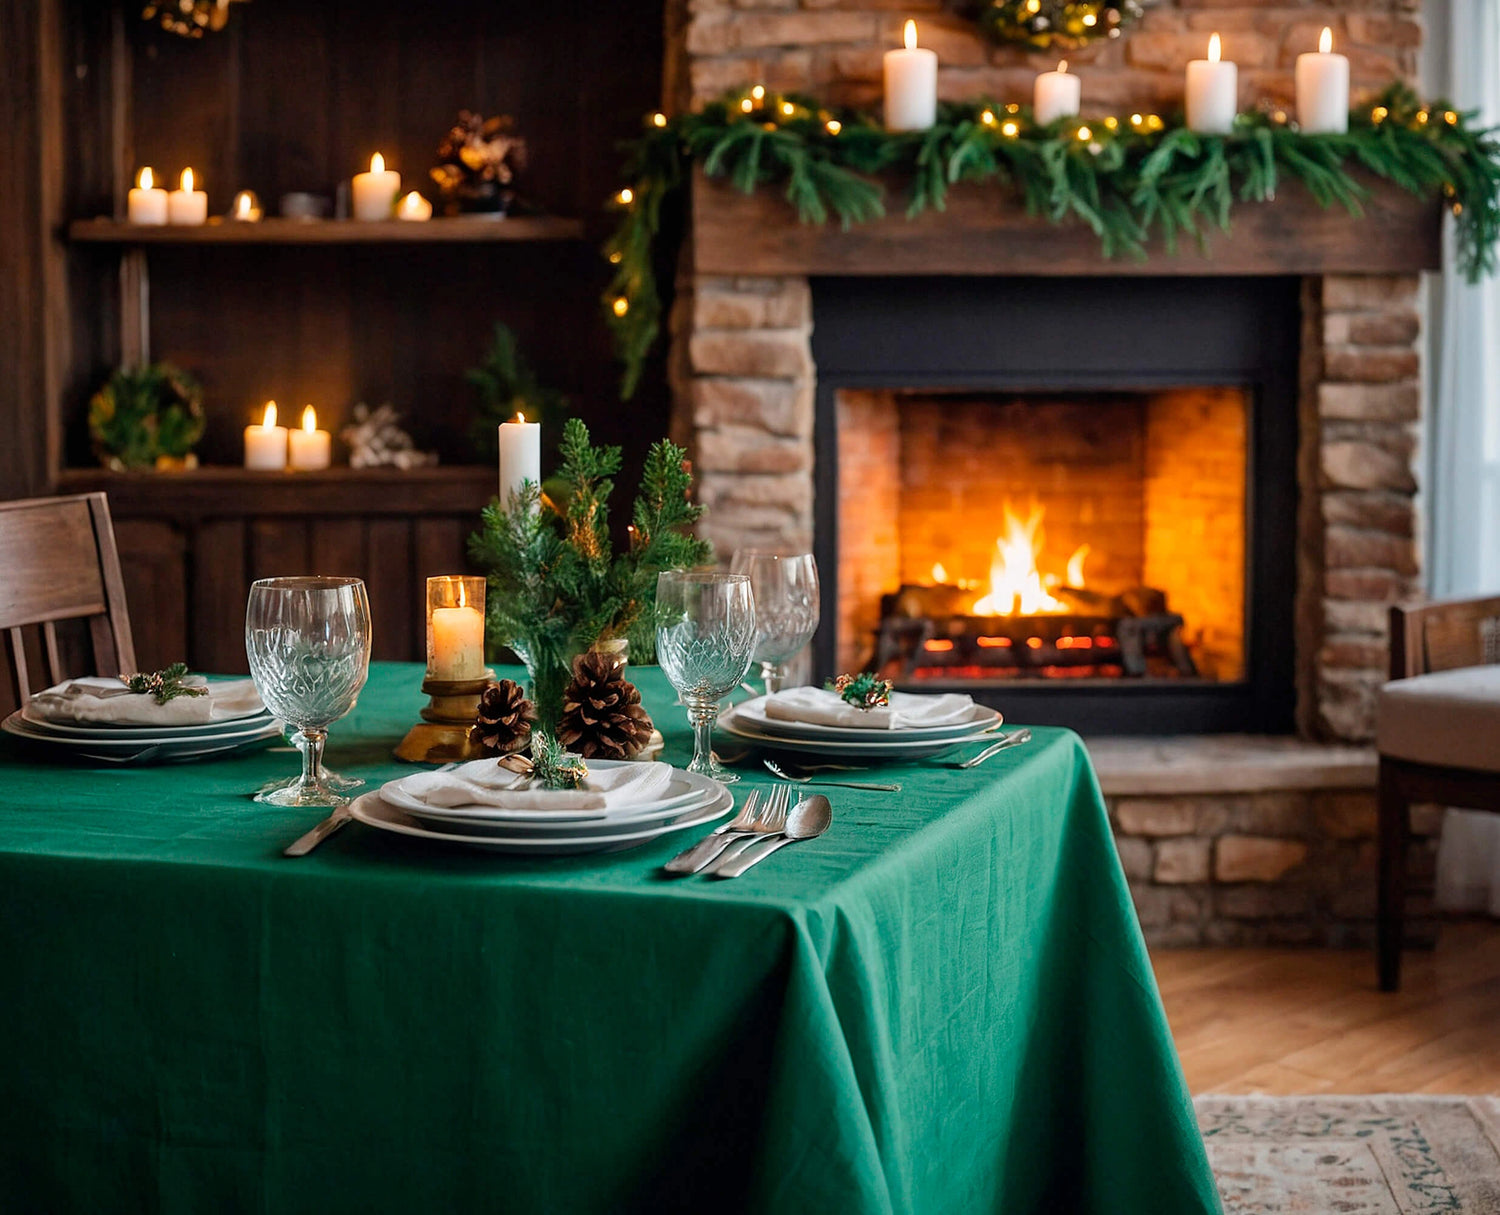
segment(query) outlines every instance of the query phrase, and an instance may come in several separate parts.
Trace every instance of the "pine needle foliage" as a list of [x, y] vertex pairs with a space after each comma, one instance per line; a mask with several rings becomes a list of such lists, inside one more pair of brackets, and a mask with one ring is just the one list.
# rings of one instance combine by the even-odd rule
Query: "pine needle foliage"
[[555, 442], [568, 408], [568, 400], [561, 392], [543, 385], [521, 350], [517, 336], [508, 325], [495, 323], [489, 348], [480, 364], [465, 373], [465, 379], [478, 392], [479, 402], [470, 437], [478, 455], [494, 457], [498, 450], [498, 425], [520, 414], [542, 426], [542, 434], [549, 443]]
[[1187, 237], [1206, 250], [1213, 232], [1228, 230], [1235, 205], [1273, 200], [1283, 177], [1299, 181], [1323, 207], [1339, 206], [1358, 217], [1368, 192], [1355, 169], [1418, 195], [1440, 195], [1452, 211], [1457, 266], [1472, 281], [1495, 270], [1500, 228], [1500, 137], [1442, 101], [1424, 105], [1411, 88], [1397, 82], [1366, 108], [1352, 112], [1348, 134], [1303, 134], [1276, 111], [1243, 114], [1228, 136], [1198, 135], [1152, 114], [1099, 120], [1068, 118], [1040, 127], [1027, 108], [984, 99], [941, 106], [935, 127], [925, 132], [887, 132], [871, 114], [833, 113], [802, 95], [742, 89], [697, 112], [648, 120], [624, 170], [631, 185], [616, 198], [619, 224], [604, 250], [615, 270], [603, 301], [624, 371], [621, 393], [628, 399], [660, 330], [661, 299], [653, 268], [654, 245], [668, 207], [680, 207], [692, 165], [744, 192], [778, 187], [802, 223], [853, 225], [886, 214], [886, 178], [906, 181], [906, 215], [944, 209], [949, 188], [960, 182], [987, 182], [999, 187], [1001, 205], [1012, 200], [1053, 223], [1082, 222], [1098, 236], [1104, 256], [1145, 258], [1154, 240], [1170, 250]]
[[[613, 551], [608, 508], [622, 460], [619, 447], [593, 444], [584, 422], [574, 417], [565, 423], [554, 480], [559, 492], [546, 495], [530, 482], [507, 505], [495, 500], [482, 513], [481, 530], [470, 539], [471, 554], [488, 575], [487, 605], [489, 638], [514, 649], [537, 679], [539, 670], [566, 682], [572, 658], [603, 639], [630, 638], [632, 659], [647, 662], [655, 652], [651, 615], [657, 573], [667, 569], [693, 567], [711, 559], [711, 547], [687, 531], [704, 510], [690, 501], [692, 478], [683, 450], [665, 439], [650, 447], [632, 512], [629, 544], [622, 553]], [[553, 689], [538, 686], [535, 698], [541, 710]], [[562, 685], [554, 689], [560, 704]]]

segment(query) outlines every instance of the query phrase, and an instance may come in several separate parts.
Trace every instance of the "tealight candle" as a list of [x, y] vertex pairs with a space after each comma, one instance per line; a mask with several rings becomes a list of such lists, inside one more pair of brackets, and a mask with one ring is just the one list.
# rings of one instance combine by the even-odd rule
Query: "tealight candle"
[[331, 434], [327, 431], [318, 429], [315, 409], [310, 403], [303, 411], [300, 428], [289, 433], [289, 464], [292, 469], [306, 471], [327, 469], [331, 462]]
[[405, 221], [425, 221], [431, 219], [433, 212], [432, 203], [414, 190], [402, 197], [396, 209], [396, 218]]
[[207, 195], [205, 191], [195, 189], [194, 171], [187, 167], [182, 173], [180, 188], [168, 194], [168, 224], [193, 226], [203, 224], [207, 218]]
[[353, 214], [355, 219], [366, 221], [387, 220], [391, 218], [393, 206], [400, 191], [401, 180], [399, 172], [386, 169], [383, 156], [377, 152], [372, 156], [370, 172], [354, 174], [352, 184]]
[[484, 579], [471, 576], [441, 576], [428, 578], [427, 678], [434, 681], [456, 681], [481, 679], [486, 673], [484, 658]]
[[253, 191], [241, 190], [235, 196], [229, 216], [232, 221], [239, 222], [259, 222], [263, 216], [263, 211], [257, 196]]
[[1332, 28], [1324, 27], [1320, 36], [1318, 52], [1298, 54], [1295, 66], [1296, 107], [1298, 124], [1302, 131], [1310, 133], [1347, 133], [1350, 95], [1350, 69], [1347, 57], [1332, 53]]
[[930, 129], [936, 121], [938, 60], [935, 51], [917, 46], [916, 21], [906, 20], [903, 32], [904, 48], [887, 51], [883, 57], [884, 101], [885, 125], [891, 131], [912, 131]]
[[288, 437], [286, 428], [277, 424], [277, 404], [273, 401], [267, 401], [262, 422], [247, 427], [245, 431], [244, 468], [256, 470], [283, 470], [287, 461]]
[[168, 194], [166, 190], [155, 186], [153, 172], [150, 166], [140, 169], [137, 186], [128, 192], [127, 213], [129, 223], [145, 225], [165, 225], [168, 221]]
[[1060, 60], [1055, 71], [1038, 74], [1034, 83], [1033, 109], [1035, 122], [1039, 125], [1045, 126], [1060, 118], [1073, 116], [1079, 113], [1081, 98], [1081, 77], [1067, 72], [1067, 60]]
[[524, 482], [529, 481], [537, 485], [541, 483], [540, 460], [540, 424], [526, 422], [523, 414], [518, 412], [515, 419], [500, 424], [498, 431], [499, 457], [499, 499], [502, 507], [508, 507], [512, 496], [520, 491]]
[[1232, 128], [1237, 111], [1237, 66], [1233, 62], [1221, 61], [1221, 39], [1216, 31], [1210, 38], [1207, 59], [1189, 61], [1186, 72], [1186, 122], [1189, 129], [1200, 134], [1228, 134]]

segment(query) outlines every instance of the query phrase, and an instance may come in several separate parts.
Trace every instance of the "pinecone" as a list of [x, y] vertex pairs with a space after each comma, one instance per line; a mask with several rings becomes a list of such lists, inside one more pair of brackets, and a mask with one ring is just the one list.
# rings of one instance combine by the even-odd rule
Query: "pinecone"
[[564, 746], [586, 758], [611, 759], [628, 759], [645, 747], [653, 732], [653, 723], [641, 703], [639, 691], [624, 676], [625, 660], [617, 654], [599, 651], [591, 651], [576, 658], [573, 665], [573, 679], [564, 694], [563, 711], [557, 737]]
[[487, 755], [504, 755], [524, 748], [529, 742], [537, 710], [526, 697], [520, 685], [508, 678], [487, 685], [480, 697], [476, 723], [470, 730], [470, 741], [481, 748]]

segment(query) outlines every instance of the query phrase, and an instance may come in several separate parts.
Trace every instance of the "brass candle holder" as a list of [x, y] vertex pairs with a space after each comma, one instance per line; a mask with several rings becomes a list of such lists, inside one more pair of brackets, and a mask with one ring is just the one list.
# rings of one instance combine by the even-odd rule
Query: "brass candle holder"
[[480, 758], [483, 752], [470, 740], [470, 730], [476, 721], [480, 697], [495, 673], [484, 664], [484, 617], [485, 581], [481, 576], [438, 576], [427, 579], [427, 668], [421, 689], [429, 698], [429, 704], [419, 712], [423, 720], [412, 727], [393, 754], [406, 762], [442, 763]]

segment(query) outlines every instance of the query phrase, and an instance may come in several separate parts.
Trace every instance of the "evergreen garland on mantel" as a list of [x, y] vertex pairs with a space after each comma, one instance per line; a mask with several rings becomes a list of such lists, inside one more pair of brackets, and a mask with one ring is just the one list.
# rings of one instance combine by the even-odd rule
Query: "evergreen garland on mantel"
[[923, 132], [889, 132], [871, 115], [833, 113], [806, 96], [773, 94], [758, 85], [688, 114], [651, 114], [624, 170], [631, 184], [614, 198], [620, 221], [604, 252], [616, 268], [603, 301], [624, 370], [622, 394], [631, 396], [660, 326], [660, 300], [653, 258], [665, 208], [680, 195], [693, 164], [749, 194], [762, 185], [778, 185], [802, 222], [820, 224], [835, 216], [845, 227], [884, 215], [884, 191], [874, 175], [895, 173], [910, 178], [906, 215], [944, 207], [950, 184], [990, 180], [1054, 223], [1082, 220], [1098, 235], [1104, 255], [1145, 258], [1147, 242], [1159, 234], [1169, 251], [1183, 234], [1205, 244], [1212, 229], [1228, 230], [1233, 202], [1273, 200], [1281, 175], [1299, 179], [1324, 207], [1339, 203], [1356, 216], [1367, 192], [1349, 171], [1350, 162], [1415, 194], [1442, 193], [1455, 216], [1458, 263], [1471, 281], [1495, 269], [1500, 223], [1500, 139], [1441, 101], [1425, 107], [1410, 87], [1392, 84], [1370, 108], [1354, 111], [1345, 135], [1303, 134], [1280, 110], [1241, 114], [1230, 136], [1199, 136], [1152, 113], [1100, 120], [1069, 118], [1038, 127], [1026, 107], [981, 100], [941, 106], [936, 126]]

